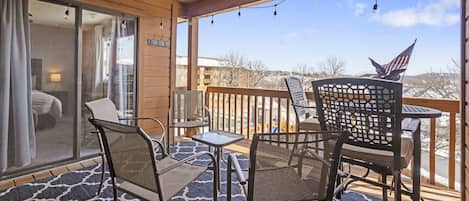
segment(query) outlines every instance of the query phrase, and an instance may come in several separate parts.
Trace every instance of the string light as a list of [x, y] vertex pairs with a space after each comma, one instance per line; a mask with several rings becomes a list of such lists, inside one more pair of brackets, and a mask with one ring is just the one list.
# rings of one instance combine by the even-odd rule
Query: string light
[[66, 8], [64, 18], [66, 20], [68, 20], [70, 12], [69, 13], [69, 9], [67, 6], [67, 10]]
[[[237, 13], [238, 17], [241, 17], [242, 13], [241, 14], [241, 9], [266, 9], [273, 8], [273, 16], [277, 16], [278, 14], [277, 7], [281, 5], [283, 3], [287, 1], [288, 0], [277, 0], [277, 1], [277, 3], [263, 6], [255, 6], [243, 7], [242, 5], [238, 5], [238, 11]], [[214, 15], [210, 15], [211, 18], [211, 22], [210, 22], [213, 26], [214, 22]], [[275, 1], [276, 1], [276, 0], [272, 0]]]
[[375, 0], [375, 4], [373, 6], [373, 13], [376, 13], [378, 10], [378, 0]]
[[159, 27], [162, 31], [164, 27], [163, 24], [163, 20], [161, 16], [160, 18], [160, 22]]
[[273, 15], [276, 16], [277, 16], [277, 4], [274, 5], [274, 10]]
[[123, 20], [121, 22], [122, 27], [121, 25], [122, 29], [126, 29], [126, 25], [127, 27], [126, 22], [127, 21]]

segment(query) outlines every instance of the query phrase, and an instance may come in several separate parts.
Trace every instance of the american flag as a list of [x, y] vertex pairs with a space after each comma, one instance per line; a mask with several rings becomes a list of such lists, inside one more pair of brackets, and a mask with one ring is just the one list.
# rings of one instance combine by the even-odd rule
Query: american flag
[[416, 42], [416, 40], [415, 39], [414, 43], [409, 46], [409, 47], [387, 64], [383, 65], [383, 67], [385, 71], [385, 73], [389, 75], [392, 72], [398, 70], [405, 70], [408, 64], [412, 54], [414, 46], [415, 46]]
[[415, 40], [409, 47], [402, 52], [390, 62], [384, 65], [382, 65], [373, 60], [374, 59], [369, 58], [372, 64], [376, 69], [377, 74], [372, 77], [393, 80], [399, 80], [400, 78], [400, 74], [406, 70], [407, 65], [408, 65], [415, 45], [417, 40]]

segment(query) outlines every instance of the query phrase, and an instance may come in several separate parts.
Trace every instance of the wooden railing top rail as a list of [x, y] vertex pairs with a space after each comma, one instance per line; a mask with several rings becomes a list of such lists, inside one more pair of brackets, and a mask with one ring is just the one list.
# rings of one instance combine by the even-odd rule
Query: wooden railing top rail
[[[456, 113], [460, 113], [460, 101], [455, 99], [428, 98], [412, 97], [404, 97], [402, 101], [406, 104], [409, 104], [427, 107], [437, 109], [443, 112]], [[206, 92], [211, 93], [221, 93], [242, 95], [255, 96], [277, 97], [282, 98], [289, 98], [288, 91], [284, 90], [261, 89], [249, 88], [244, 88], [222, 87], [207, 87]], [[313, 99], [314, 97], [313, 92], [306, 92], [308, 98]]]

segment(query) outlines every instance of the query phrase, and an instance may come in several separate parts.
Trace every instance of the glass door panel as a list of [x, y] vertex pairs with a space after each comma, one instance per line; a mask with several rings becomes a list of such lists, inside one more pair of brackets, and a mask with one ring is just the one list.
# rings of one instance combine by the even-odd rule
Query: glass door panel
[[37, 166], [42, 164], [49, 163], [72, 158], [73, 156], [75, 126], [76, 90], [76, 66], [75, 62], [76, 46], [75, 8], [34, 0], [29, 0], [31, 46], [32, 98], [33, 119], [35, 123], [37, 150], [37, 155], [29, 166]]
[[[87, 120], [91, 116], [85, 107], [83, 103], [103, 98], [108, 98], [112, 100], [117, 109], [117, 115], [121, 118], [130, 118], [134, 116], [135, 110], [135, 83], [136, 79], [135, 54], [135, 34], [136, 20], [133, 18], [129, 19], [88, 10], [83, 10], [82, 19], [83, 26], [82, 73], [82, 121], [81, 119], [82, 132], [79, 137], [80, 151], [81, 156], [93, 154], [99, 152], [99, 144], [94, 127]], [[128, 120], [123, 123], [133, 123]]]

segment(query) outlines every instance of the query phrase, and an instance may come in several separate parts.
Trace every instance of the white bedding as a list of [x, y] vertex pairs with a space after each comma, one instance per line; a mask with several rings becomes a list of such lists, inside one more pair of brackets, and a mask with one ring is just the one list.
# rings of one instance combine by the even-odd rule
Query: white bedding
[[41, 115], [48, 114], [55, 118], [57, 120], [61, 119], [62, 117], [62, 105], [61, 101], [57, 98], [53, 96], [43, 92], [35, 90], [33, 90], [32, 93], [32, 109], [35, 111], [37, 115]]

